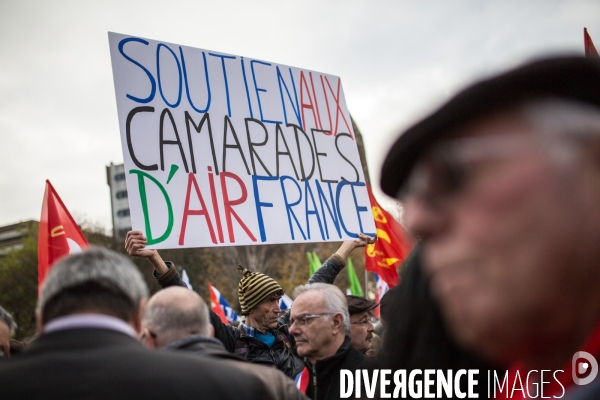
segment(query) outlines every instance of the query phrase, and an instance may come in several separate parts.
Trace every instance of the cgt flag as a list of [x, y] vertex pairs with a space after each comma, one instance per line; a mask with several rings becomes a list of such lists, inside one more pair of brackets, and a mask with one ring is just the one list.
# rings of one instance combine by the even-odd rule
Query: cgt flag
[[89, 245], [85, 237], [72, 217], [49, 181], [47, 179], [39, 227], [38, 238], [38, 289], [40, 289], [49, 271], [58, 259], [69, 254], [78, 252]]
[[399, 278], [396, 269], [403, 260], [407, 257], [411, 250], [413, 245], [412, 241], [404, 229], [389, 213], [379, 206], [369, 186], [367, 186], [378, 238], [376, 242], [365, 247], [365, 266], [366, 270], [378, 274], [391, 288], [399, 283]]

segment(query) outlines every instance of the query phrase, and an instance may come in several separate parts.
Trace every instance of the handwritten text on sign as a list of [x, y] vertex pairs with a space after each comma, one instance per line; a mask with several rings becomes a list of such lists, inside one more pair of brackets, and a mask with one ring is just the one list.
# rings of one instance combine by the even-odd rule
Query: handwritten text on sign
[[122, 144], [133, 227], [146, 233], [151, 248], [165, 248], [345, 240], [356, 237], [357, 233], [375, 231], [363, 174], [349, 114], [346, 107], [341, 81], [338, 77], [269, 62], [109, 32], [109, 38]]

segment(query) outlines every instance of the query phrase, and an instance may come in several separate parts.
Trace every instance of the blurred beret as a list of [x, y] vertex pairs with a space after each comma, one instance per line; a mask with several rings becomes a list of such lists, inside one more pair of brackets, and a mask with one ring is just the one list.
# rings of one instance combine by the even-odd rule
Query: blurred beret
[[363, 297], [350, 295], [346, 295], [348, 306], [349, 313], [350, 315], [358, 313], [372, 310], [378, 306], [378, 303], [367, 299]]
[[505, 73], [477, 83], [459, 93], [435, 112], [401, 134], [390, 150], [383, 164], [381, 175], [381, 188], [386, 194], [395, 197], [417, 161], [430, 146], [452, 130], [468, 122], [493, 112], [513, 107], [529, 100], [548, 98], [560, 98], [577, 101], [600, 107], [600, 59], [577, 57], [557, 57], [535, 61]]

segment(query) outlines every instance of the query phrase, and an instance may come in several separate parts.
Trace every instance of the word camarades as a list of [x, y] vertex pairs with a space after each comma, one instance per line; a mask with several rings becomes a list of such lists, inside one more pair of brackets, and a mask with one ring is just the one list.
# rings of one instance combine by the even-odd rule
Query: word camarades
[[109, 32], [109, 40], [130, 208], [133, 228], [145, 232], [150, 248], [167, 248], [349, 240], [361, 232], [373, 235], [375, 231], [365, 180], [340, 77], [254, 59]]

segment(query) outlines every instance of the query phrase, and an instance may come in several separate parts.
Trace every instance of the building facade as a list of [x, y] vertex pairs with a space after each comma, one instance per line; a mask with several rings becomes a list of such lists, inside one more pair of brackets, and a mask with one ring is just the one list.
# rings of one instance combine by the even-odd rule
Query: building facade
[[106, 166], [107, 178], [107, 183], [110, 187], [113, 235], [114, 239], [118, 242], [123, 240], [126, 234], [131, 228], [131, 221], [129, 204], [128, 199], [128, 194], [126, 185], [124, 164], [111, 164]]

